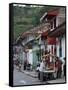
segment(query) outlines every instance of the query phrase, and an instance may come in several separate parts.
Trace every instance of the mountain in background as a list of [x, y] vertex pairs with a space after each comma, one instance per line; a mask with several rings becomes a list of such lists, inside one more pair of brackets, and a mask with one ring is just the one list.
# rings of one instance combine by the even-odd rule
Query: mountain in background
[[51, 6], [41, 6], [35, 5], [37, 6], [33, 5], [35, 6], [27, 5], [25, 5], [25, 7], [21, 6], [15, 6], [13, 7], [14, 13], [14, 41], [18, 38], [20, 34], [24, 32], [33, 28], [34, 27], [35, 27], [40, 24], [40, 19], [45, 12], [49, 12], [48, 11], [53, 9], [57, 7]]

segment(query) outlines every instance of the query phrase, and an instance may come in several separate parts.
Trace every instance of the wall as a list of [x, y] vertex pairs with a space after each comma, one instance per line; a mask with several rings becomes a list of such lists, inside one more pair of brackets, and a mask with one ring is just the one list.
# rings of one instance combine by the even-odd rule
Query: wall
[[62, 38], [62, 56], [64, 59], [65, 55], [65, 47], [66, 49], [65, 44], [65, 34]]
[[56, 54], [59, 58], [59, 42], [58, 38], [56, 38], [57, 42], [56, 47]]
[[65, 22], [65, 8], [60, 8], [59, 13], [56, 18], [56, 26], [58, 26], [64, 22]]
[[39, 47], [35, 45], [34, 47], [33, 45], [33, 51], [32, 49], [33, 57], [33, 68], [35, 68], [37, 64], [38, 60], [37, 52], [39, 51]]
[[[61, 40], [62, 48], [62, 55], [61, 59], [63, 59], [65, 56], [65, 36], [64, 34]], [[59, 56], [59, 41], [57, 44], [57, 51], [56, 51], [58, 58]]]
[[33, 55], [32, 50], [31, 48], [27, 54], [27, 59], [30, 65], [31, 64], [32, 66], [33, 62]]

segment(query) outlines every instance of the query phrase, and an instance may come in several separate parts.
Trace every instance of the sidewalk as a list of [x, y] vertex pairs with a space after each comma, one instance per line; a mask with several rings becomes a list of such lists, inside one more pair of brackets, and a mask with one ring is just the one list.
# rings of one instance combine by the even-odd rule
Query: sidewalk
[[[26, 74], [32, 77], [37, 78], [38, 77], [38, 73], [34, 70], [23, 70], [23, 65], [21, 68], [21, 72]], [[17, 69], [16, 66], [15, 68]]]
[[55, 83], [65, 83], [65, 81], [66, 83], [65, 78], [59, 78], [61, 79], [50, 80], [47, 82], [51, 84], [53, 83], [57, 84]]
[[[22, 69], [22, 72], [32, 77], [37, 78], [38, 77], [37, 72], [33, 71], [29, 71], [25, 70], [24, 72]], [[50, 80], [46, 81], [50, 84], [55, 83], [65, 83], [65, 78], [59, 78], [61, 79]]]
[[34, 70], [23, 70], [23, 66], [22, 65], [21, 71], [26, 74], [32, 77], [37, 78], [38, 76], [37, 72]]
[[37, 78], [38, 77], [37, 72], [33, 71], [23, 70], [21, 70], [22, 72], [32, 77]]
[[[31, 70], [23, 70], [23, 66], [22, 65], [21, 71], [22, 73], [26, 73], [25, 74], [30, 76], [34, 78], [38, 78], [38, 74], [35, 70], [29, 71]], [[48, 79], [48, 83], [65, 83], [65, 78], [59, 78], [61, 79], [49, 80]]]

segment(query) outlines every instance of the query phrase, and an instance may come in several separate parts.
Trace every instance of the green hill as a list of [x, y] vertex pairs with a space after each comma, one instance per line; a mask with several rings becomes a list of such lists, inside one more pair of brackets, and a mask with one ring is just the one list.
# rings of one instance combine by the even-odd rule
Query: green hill
[[19, 35], [24, 32], [31, 29], [32, 28], [38, 25], [39, 23], [40, 25], [40, 19], [44, 13], [51, 9], [55, 8], [56, 7], [48, 6], [37, 6], [33, 5], [35, 6], [26, 5], [25, 7], [21, 6], [17, 6], [19, 5], [13, 7], [14, 9], [13, 8], [14, 12], [14, 40], [16, 40]]

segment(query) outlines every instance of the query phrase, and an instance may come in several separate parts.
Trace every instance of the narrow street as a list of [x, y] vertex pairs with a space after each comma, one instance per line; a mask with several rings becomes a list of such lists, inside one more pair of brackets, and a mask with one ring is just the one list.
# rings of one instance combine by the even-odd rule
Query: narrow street
[[41, 84], [47, 84], [46, 80], [45, 82], [41, 82], [37, 79], [39, 78], [34, 78], [25, 74], [26, 73], [19, 72], [18, 70], [14, 69], [14, 81], [13, 79], [14, 83], [14, 86], [19, 85], [28, 85]]
[[[25, 6], [20, 8], [19, 6], [15, 7], [14, 12], [14, 26], [15, 24], [14, 32], [14, 36], [15, 38], [13, 44], [13, 61], [15, 66], [16, 64], [16, 69], [14, 66], [13, 84], [14, 86], [21, 85], [31, 85], [50, 84], [65, 83], [66, 71], [66, 61], [65, 48], [66, 32], [65, 34], [66, 28], [65, 29], [66, 25], [65, 14], [66, 9], [63, 7], [61, 8], [60, 6], [59, 8], [55, 7], [48, 7], [46, 11], [46, 6], [42, 7], [36, 7], [32, 5], [32, 6], [29, 5], [27, 9], [28, 10], [25, 10], [27, 6], [25, 4]], [[21, 13], [22, 11], [24, 13]], [[43, 13], [41, 12], [44, 11]], [[18, 11], [18, 16], [17, 14]], [[19, 69], [20, 71], [17, 70]], [[21, 12], [19, 12], [20, 10]]]
[[45, 81], [41, 82], [41, 81], [37, 79], [39, 78], [35, 78], [28, 75], [22, 72], [17, 71], [19, 70], [14, 69], [14, 73], [13, 77], [14, 75], [14, 80], [12, 81], [14, 81], [13, 84], [14, 82], [14, 86], [19, 85], [32, 85], [43, 84], [47, 85], [46, 84], [59, 83], [65, 83], [65, 78], [58, 79], [54, 80]]

